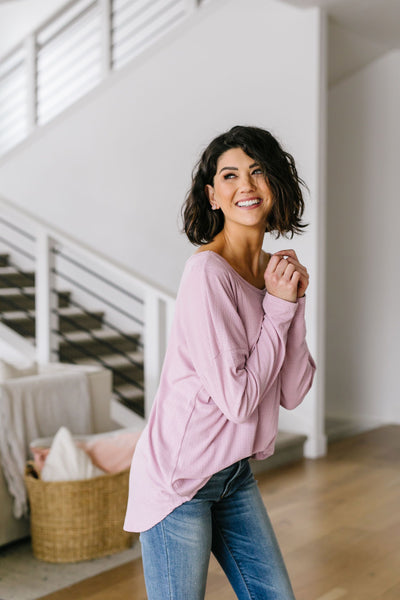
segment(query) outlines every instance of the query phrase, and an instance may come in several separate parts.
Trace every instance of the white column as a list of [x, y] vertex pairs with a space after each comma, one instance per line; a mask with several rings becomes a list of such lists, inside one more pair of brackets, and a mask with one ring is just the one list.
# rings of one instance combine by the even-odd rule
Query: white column
[[151, 407], [158, 387], [161, 370], [165, 354], [167, 337], [166, 307], [164, 302], [156, 293], [148, 291], [146, 294], [144, 315], [145, 319], [144, 338], [144, 374], [145, 396], [145, 419], [148, 419]]
[[314, 186], [317, 201], [315, 218], [317, 226], [316, 253], [316, 304], [317, 310], [314, 321], [316, 326], [316, 347], [317, 369], [313, 393], [313, 408], [308, 439], [305, 445], [305, 455], [310, 458], [314, 458], [327, 454], [327, 441], [325, 431], [325, 317], [325, 279], [326, 263], [325, 259], [326, 249], [326, 176], [327, 118], [327, 50], [328, 37], [326, 12], [319, 8], [313, 8], [318, 25], [316, 29], [318, 37], [316, 41], [316, 68], [318, 72], [316, 93], [317, 123], [316, 156], [315, 181]]
[[36, 329], [36, 347], [37, 361], [41, 364], [45, 364], [49, 362], [53, 362], [57, 360], [56, 352], [58, 348], [58, 336], [54, 333], [58, 328], [58, 316], [54, 312], [57, 307], [57, 295], [50, 290], [55, 289], [55, 275], [53, 272], [55, 265], [55, 256], [51, 249], [54, 247], [54, 241], [45, 230], [39, 230], [37, 238], [36, 266], [35, 279], [35, 292], [36, 296], [35, 303]]
[[31, 33], [25, 40], [26, 71], [27, 77], [27, 95], [26, 99], [27, 105], [27, 133], [31, 134], [35, 128], [37, 123], [37, 80], [36, 57], [36, 37], [34, 33]]

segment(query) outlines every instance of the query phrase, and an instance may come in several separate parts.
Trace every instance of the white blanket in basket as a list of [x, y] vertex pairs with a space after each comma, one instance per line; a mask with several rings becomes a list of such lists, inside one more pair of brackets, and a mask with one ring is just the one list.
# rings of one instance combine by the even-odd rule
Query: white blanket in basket
[[24, 481], [24, 473], [26, 462], [29, 457], [29, 443], [36, 438], [54, 435], [62, 425], [75, 434], [87, 434], [93, 432], [92, 411], [87, 378], [85, 373], [73, 371], [47, 374], [10, 380], [0, 383], [0, 458], [4, 474], [10, 493], [14, 498], [13, 511], [16, 518], [27, 514], [27, 496]]

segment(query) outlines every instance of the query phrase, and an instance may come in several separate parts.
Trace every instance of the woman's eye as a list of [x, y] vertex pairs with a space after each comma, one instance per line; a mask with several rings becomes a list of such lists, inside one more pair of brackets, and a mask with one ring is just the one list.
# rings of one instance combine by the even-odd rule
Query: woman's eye
[[224, 175], [224, 178], [225, 180], [233, 178], [236, 176], [234, 173], [228, 173]]
[[260, 168], [258, 168], [254, 170], [252, 174], [255, 175], [253, 174], [259, 175], [257, 174], [262, 174], [262, 169]]

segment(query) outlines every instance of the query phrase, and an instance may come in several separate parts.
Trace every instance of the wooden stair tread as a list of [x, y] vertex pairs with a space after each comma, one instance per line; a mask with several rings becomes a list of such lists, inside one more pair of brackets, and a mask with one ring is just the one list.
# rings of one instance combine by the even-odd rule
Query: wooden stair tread
[[0, 266], [3, 267], [8, 266], [9, 260], [9, 254], [7, 253], [0, 253]]
[[117, 354], [133, 352], [137, 352], [140, 342], [140, 334], [127, 333], [125, 336], [110, 329], [94, 329], [90, 331], [76, 331], [65, 334], [65, 339], [60, 341], [59, 350], [59, 356], [61, 361], [66, 362], [89, 358], [93, 355], [100, 357], [112, 354]]
[[[101, 357], [102, 361], [112, 368], [120, 368], [132, 366], [136, 366], [130, 362], [127, 358], [118, 354], [109, 354]], [[143, 366], [143, 353], [139, 352], [132, 352], [127, 354], [127, 356], [134, 361], [140, 365], [138, 366]], [[82, 365], [92, 365], [98, 364], [95, 358], [89, 358], [81, 359], [77, 362]]]
[[[4, 288], [0, 290], [0, 312], [5, 312], [9, 313], [15, 311], [19, 311], [27, 312], [35, 310], [35, 293], [34, 288], [25, 288], [23, 295], [18, 288]], [[60, 308], [69, 306], [70, 292], [63, 291], [57, 293], [58, 297], [58, 307]]]
[[[128, 333], [121, 335], [111, 329], [104, 328], [102, 329], [92, 330], [91, 333], [97, 338], [101, 341], [106, 341], [111, 338], [121, 338], [125, 339], [125, 335], [133, 340], [133, 341], [137, 341], [141, 338], [139, 333]], [[66, 335], [67, 340], [70, 340], [74, 342], [81, 342], [92, 341], [93, 339], [89, 333], [84, 331], [77, 331], [75, 332], [71, 332]], [[68, 345], [68, 341], [63, 340], [60, 345]]]
[[[59, 318], [68, 318], [89, 317], [97, 316], [102, 317], [104, 313], [100, 311], [89, 311], [85, 312], [76, 310], [69, 307], [61, 308], [59, 310]], [[13, 313], [7, 315], [7, 320], [22, 320], [27, 319], [27, 314], [35, 319], [35, 310], [20, 310], [16, 311], [13, 311]]]
[[144, 394], [143, 390], [141, 390], [132, 385], [126, 384], [122, 384], [124, 385], [119, 385], [114, 388], [125, 397], [134, 400], [143, 400], [144, 398]]

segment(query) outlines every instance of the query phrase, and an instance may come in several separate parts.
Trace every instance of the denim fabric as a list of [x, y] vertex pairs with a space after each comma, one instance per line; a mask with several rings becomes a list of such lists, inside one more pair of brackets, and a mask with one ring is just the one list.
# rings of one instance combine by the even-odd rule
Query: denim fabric
[[158, 524], [140, 535], [144, 571], [148, 600], [204, 600], [210, 552], [214, 554], [225, 572], [239, 600], [294, 600], [294, 596], [280, 550], [247, 458], [215, 474], [194, 498], [178, 507]]

